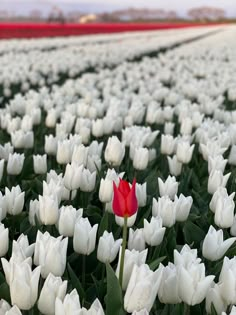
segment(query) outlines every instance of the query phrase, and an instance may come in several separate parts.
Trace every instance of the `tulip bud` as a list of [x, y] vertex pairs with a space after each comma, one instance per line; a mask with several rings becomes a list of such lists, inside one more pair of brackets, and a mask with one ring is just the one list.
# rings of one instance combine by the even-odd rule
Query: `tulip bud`
[[169, 196], [169, 198], [173, 200], [175, 196], [177, 193], [178, 189], [178, 185], [179, 183], [177, 182], [175, 177], [168, 176], [165, 182], [163, 182], [161, 178], [158, 178], [159, 192], [161, 197], [164, 196]]
[[130, 313], [136, 311], [140, 311], [144, 308], [150, 311], [156, 298], [156, 297], [161, 281], [163, 269], [163, 266], [160, 266], [154, 273], [148, 266], [144, 264], [140, 266], [134, 265], [132, 272], [124, 298], [124, 307], [126, 311]]
[[231, 259], [227, 258], [229, 257], [224, 257], [223, 265], [219, 276], [220, 288], [221, 295], [227, 304], [227, 305], [236, 303], [236, 258], [235, 256]]
[[84, 146], [85, 145], [78, 145], [80, 146], [75, 147], [72, 154], [72, 162], [76, 162], [76, 164], [80, 166], [81, 165], [85, 166], [87, 163], [88, 156], [88, 152], [89, 148]]
[[113, 232], [109, 233], [106, 231], [104, 231], [103, 235], [100, 237], [98, 245], [97, 254], [97, 259], [102, 262], [105, 263], [110, 263], [114, 261], [118, 253], [120, 247], [122, 243], [122, 239], [119, 239], [115, 241], [112, 233]]
[[149, 312], [145, 309], [143, 309], [139, 311], [135, 311], [130, 315], [149, 315]]
[[181, 303], [181, 300], [179, 296], [178, 287], [178, 269], [174, 264], [170, 263], [169, 262], [167, 266], [163, 268], [162, 280], [161, 281], [160, 288], [158, 292], [158, 296], [161, 303], [168, 304], [176, 304]]
[[226, 239], [224, 242], [223, 237], [223, 230], [216, 231], [213, 226], [210, 226], [210, 227], [206, 236], [203, 242], [202, 249], [203, 256], [207, 259], [211, 261], [215, 261], [221, 259], [227, 251], [235, 241], [236, 239], [235, 237]]
[[163, 239], [166, 228], [163, 228], [162, 225], [162, 219], [159, 217], [152, 217], [150, 223], [145, 219], [144, 220], [144, 227], [143, 232], [146, 243], [151, 246], [156, 246], [160, 245]]
[[39, 211], [40, 221], [45, 225], [53, 225], [57, 223], [59, 215], [58, 202], [57, 198], [54, 196], [39, 196]]
[[56, 158], [58, 163], [61, 164], [67, 164], [71, 162], [72, 155], [73, 149], [73, 147], [71, 145], [71, 141], [67, 140], [62, 140], [64, 141], [58, 141], [57, 153]]
[[81, 183], [80, 187], [81, 191], [86, 192], [92, 192], [94, 190], [96, 182], [96, 172], [91, 173], [88, 169], [83, 169], [82, 172], [81, 179]]
[[5, 256], [8, 251], [9, 245], [9, 232], [8, 228], [4, 228], [6, 227], [1, 223], [0, 224], [0, 257], [1, 257]]
[[178, 176], [181, 174], [182, 168], [182, 163], [178, 161], [177, 157], [175, 154], [172, 158], [168, 156], [167, 155], [169, 170], [171, 175]]
[[124, 174], [124, 173], [117, 174], [114, 169], [108, 169], [107, 172], [105, 179], [101, 179], [99, 191], [99, 198], [101, 202], [106, 203], [110, 202], [112, 201], [113, 193], [113, 180], [118, 186], [119, 182], [119, 178], [123, 179], [122, 178]]
[[216, 225], [221, 228], [229, 228], [233, 225], [234, 217], [234, 212], [235, 204], [233, 199], [235, 194], [234, 193], [229, 196], [228, 195], [224, 196], [218, 198], [216, 204], [214, 220]]
[[124, 157], [125, 153], [125, 145], [115, 136], [111, 136], [113, 137], [109, 137], [105, 151], [105, 154], [104, 152], [106, 162], [114, 166], [119, 166], [121, 163]]
[[172, 135], [166, 135], [162, 134], [161, 137], [161, 153], [167, 155], [172, 155], [174, 151], [176, 140]]
[[47, 171], [47, 155], [45, 154], [43, 155], [34, 155], [33, 158], [33, 162], [34, 170], [35, 174], [45, 174]]
[[179, 162], [184, 163], [182, 164], [187, 164], [191, 161], [193, 152], [195, 146], [194, 143], [191, 147], [188, 141], [179, 141], [177, 145], [176, 155]]
[[82, 177], [83, 165], [80, 166], [75, 163], [72, 162], [71, 164], [67, 164], [64, 176], [64, 184], [67, 189], [71, 191], [73, 190], [77, 190], [81, 185]]
[[167, 135], [173, 135], [174, 131], [175, 124], [171, 122], [166, 122], [164, 126], [164, 134]]
[[35, 218], [37, 218], [37, 221], [41, 224], [42, 222], [40, 221], [39, 208], [39, 201], [37, 200], [31, 200], [29, 206], [29, 221], [32, 226], [35, 226], [36, 225], [36, 221]]
[[[189, 305], [194, 305], [199, 304], [203, 301], [206, 296], [209, 289], [215, 277], [211, 275], [206, 277], [205, 274], [205, 266], [202, 262], [201, 264], [192, 264], [187, 267], [187, 269], [181, 265], [179, 269], [178, 280], [178, 287], [179, 295], [183, 302]], [[185, 284], [183, 287], [183, 282]]]
[[8, 302], [4, 301], [6, 300], [1, 299], [0, 302], [0, 315], [6, 315], [11, 308], [11, 307]]
[[19, 175], [21, 173], [23, 166], [25, 157], [24, 154], [23, 154], [14, 153], [9, 155], [7, 166], [7, 173], [10, 175]]
[[55, 313], [55, 304], [56, 298], [61, 299], [59, 300], [63, 301], [66, 294], [67, 285], [67, 281], [62, 281], [62, 279], [51, 274], [49, 274], [44, 284], [39, 297], [38, 304], [38, 308], [40, 312], [46, 315], [54, 315]]
[[9, 309], [6, 313], [3, 314], [5, 315], [22, 315], [21, 310], [20, 312], [19, 308], [15, 305]]
[[68, 315], [79, 314], [80, 312], [81, 307], [78, 293], [77, 292], [75, 288], [71, 293], [66, 295], [63, 302], [60, 298], [57, 297], [55, 303], [55, 315]]
[[154, 197], [153, 200], [152, 210], [152, 214], [155, 218], [157, 216], [161, 217], [163, 222], [163, 226], [168, 227], [170, 227], [174, 225], [176, 220], [176, 208], [174, 207], [174, 203], [168, 196], [164, 196], [160, 198], [158, 198], [158, 202]]
[[44, 279], [51, 273], [56, 276], [62, 276], [65, 270], [66, 264], [66, 257], [68, 242], [68, 238], [62, 239], [62, 236], [55, 238], [53, 237], [47, 232], [43, 234], [39, 231], [38, 231], [35, 245], [34, 264], [41, 266], [41, 274]]
[[145, 248], [145, 241], [143, 231], [143, 229], [137, 229], [134, 231], [131, 227], [129, 230], [128, 248], [130, 250], [134, 249], [138, 251], [143, 251]]
[[188, 117], [187, 117], [183, 119], [180, 127], [180, 133], [183, 135], [190, 135], [192, 134], [192, 130], [193, 124], [192, 119]]
[[80, 218], [76, 221], [75, 225], [73, 241], [73, 247], [75, 252], [79, 254], [88, 255], [89, 255], [94, 251], [95, 247], [97, 228], [98, 230], [98, 224], [96, 224], [92, 227], [88, 219], [89, 218]]
[[149, 152], [147, 148], [143, 148], [139, 147], [141, 148], [136, 148], [135, 151], [133, 161], [133, 167], [137, 170], [142, 170], [146, 169], [149, 161]]
[[147, 200], [147, 190], [146, 192], [147, 183], [145, 182], [144, 184], [140, 184], [136, 183], [136, 193], [138, 204], [139, 207], [143, 207], [146, 206]]
[[21, 192], [20, 186], [18, 184], [16, 187], [12, 187], [11, 192], [6, 186], [5, 189], [5, 200], [6, 210], [9, 214], [13, 215], [17, 215], [22, 212], [24, 205], [25, 192]]
[[13, 259], [15, 261], [22, 262], [26, 260], [27, 258], [32, 257], [32, 256], [34, 252], [35, 244], [33, 244], [29, 245], [28, 237], [26, 235], [22, 234], [18, 237], [17, 241], [13, 240], [12, 247], [12, 254], [11, 259]]
[[221, 294], [220, 286], [217, 284], [214, 283], [214, 281], [211, 287], [208, 291], [206, 297], [206, 310], [208, 314], [211, 314], [211, 308], [213, 304], [217, 314], [221, 314], [221, 315], [225, 314], [222, 312], [225, 311], [227, 309], [227, 305], [223, 298]]
[[53, 135], [48, 135], [50, 136], [45, 135], [45, 142], [44, 149], [46, 154], [51, 155], [56, 155], [57, 151], [58, 141], [56, 137], [53, 137]]
[[236, 163], [236, 145], [232, 145], [229, 155], [228, 159], [228, 163], [231, 165], [234, 165], [235, 167]]
[[213, 171], [217, 170], [222, 172], [223, 173], [225, 169], [227, 162], [228, 161], [224, 159], [222, 155], [220, 155], [213, 157], [209, 156], [208, 159], [208, 172], [209, 174]]
[[[135, 265], [140, 266], [144, 264], [145, 264], [147, 256], [148, 251], [146, 248], [144, 251], [140, 252], [133, 250], [131, 251], [127, 249], [125, 250], [124, 267], [123, 278], [122, 285], [122, 289], [125, 290], [127, 290], [126, 289], [132, 273], [132, 271]], [[119, 255], [119, 259], [116, 271], [116, 275], [118, 278], [120, 268], [121, 252], [121, 246], [120, 248]]]
[[174, 204], [176, 215], [176, 221], [181, 222], [182, 222], [186, 221], [189, 215], [193, 202], [193, 200], [191, 196], [186, 197], [182, 194], [180, 194], [179, 199], [176, 195], [175, 197]]
[[73, 237], [74, 233], [74, 229], [76, 220], [83, 216], [83, 209], [76, 210], [76, 209], [71, 206], [62, 206], [59, 210], [59, 217], [58, 226], [58, 230], [60, 234], [61, 235], [69, 237]]
[[28, 310], [32, 308], [37, 301], [38, 293], [38, 287], [40, 272], [41, 267], [37, 267], [32, 271], [30, 266], [25, 261], [20, 264], [13, 263], [11, 267], [10, 284], [9, 282], [11, 299], [12, 304], [17, 305], [20, 309], [24, 310]]
[[223, 176], [223, 174], [221, 171], [213, 170], [210, 174], [208, 180], [208, 193], [213, 194], [215, 193], [218, 187], [225, 187], [229, 178], [231, 174], [231, 173], [226, 174], [228, 175]]

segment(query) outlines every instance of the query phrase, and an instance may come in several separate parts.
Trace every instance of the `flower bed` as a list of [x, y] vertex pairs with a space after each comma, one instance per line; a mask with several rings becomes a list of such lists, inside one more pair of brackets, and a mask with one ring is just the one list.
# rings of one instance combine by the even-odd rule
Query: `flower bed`
[[[236, 235], [235, 202], [236, 176], [236, 82], [235, 27], [226, 27], [202, 38], [189, 41], [174, 47], [170, 44], [166, 50], [129, 60], [126, 49], [122, 58], [111, 65], [96, 57], [97, 69], [74, 77], [69, 75], [70, 67], [65, 69], [69, 78], [58, 84], [46, 80], [40, 88], [32, 86], [22, 94], [17, 94], [1, 100], [0, 119], [0, 258], [0, 314], [91, 315], [108, 315], [221, 314], [234, 314], [236, 301], [235, 243]], [[109, 46], [99, 43], [93, 44], [95, 56], [105, 50], [104, 55], [120, 49], [115, 41]], [[27, 53], [21, 50], [10, 54], [10, 60]], [[157, 38], [144, 37], [134, 42], [142, 44]], [[44, 54], [53, 54], [44, 41]], [[10, 71], [4, 74], [5, 82], [13, 75]], [[171, 33], [168, 43], [172, 43], [174, 37]], [[55, 57], [61, 48], [54, 48]]]

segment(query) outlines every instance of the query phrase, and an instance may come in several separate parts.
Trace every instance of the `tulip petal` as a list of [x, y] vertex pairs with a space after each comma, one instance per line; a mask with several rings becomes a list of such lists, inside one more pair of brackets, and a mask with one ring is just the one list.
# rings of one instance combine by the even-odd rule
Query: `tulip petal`
[[127, 211], [126, 215], [131, 216], [136, 213], [138, 208], [138, 204], [136, 195], [136, 191], [135, 187], [136, 183], [136, 181], [134, 178], [132, 185], [132, 187], [126, 199], [126, 211]]
[[113, 186], [114, 194], [112, 204], [113, 211], [117, 216], [124, 217], [124, 216], [126, 209], [126, 203], [124, 198], [122, 194], [118, 189], [114, 182], [113, 181]]
[[124, 197], [125, 198], [127, 197], [131, 190], [130, 187], [129, 183], [127, 181], [120, 179], [120, 180], [119, 184], [118, 189], [120, 192]]

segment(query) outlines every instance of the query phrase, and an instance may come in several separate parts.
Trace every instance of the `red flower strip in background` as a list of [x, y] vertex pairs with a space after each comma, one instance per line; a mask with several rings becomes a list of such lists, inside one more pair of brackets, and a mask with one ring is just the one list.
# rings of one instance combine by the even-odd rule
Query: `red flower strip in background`
[[131, 188], [130, 185], [127, 181], [120, 179], [119, 185], [118, 188], [114, 182], [113, 183], [113, 188], [114, 194], [112, 204], [113, 211], [117, 216], [122, 217], [129, 217], [133, 215], [137, 212], [138, 208], [138, 204], [136, 195], [136, 191], [135, 187], [136, 185], [136, 181], [134, 178]]

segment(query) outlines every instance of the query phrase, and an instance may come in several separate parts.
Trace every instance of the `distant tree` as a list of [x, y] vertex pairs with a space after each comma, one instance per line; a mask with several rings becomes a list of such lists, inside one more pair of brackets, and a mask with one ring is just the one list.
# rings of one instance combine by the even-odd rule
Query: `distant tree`
[[213, 20], [220, 20], [225, 18], [225, 12], [224, 10], [220, 8], [210, 7], [198, 7], [200, 8], [195, 8], [191, 9], [188, 11], [188, 15], [191, 19], [196, 20], [202, 21]]
[[30, 13], [30, 18], [33, 20], [41, 20], [42, 18], [42, 12], [39, 10], [32, 10]]

